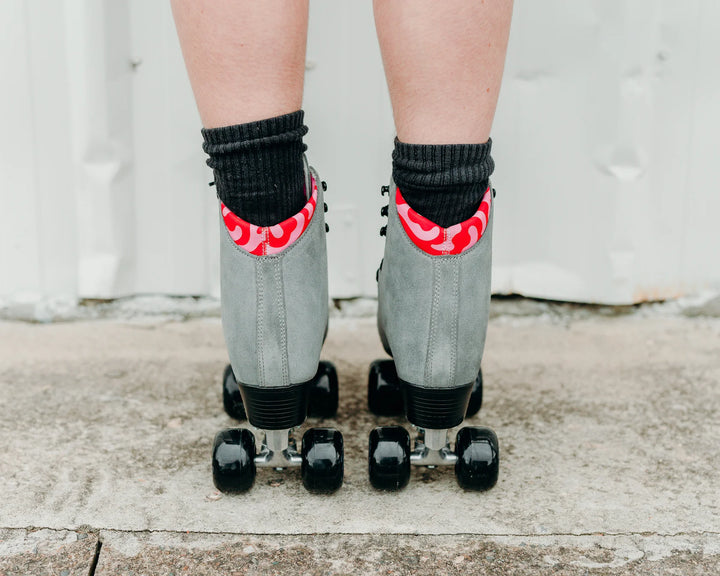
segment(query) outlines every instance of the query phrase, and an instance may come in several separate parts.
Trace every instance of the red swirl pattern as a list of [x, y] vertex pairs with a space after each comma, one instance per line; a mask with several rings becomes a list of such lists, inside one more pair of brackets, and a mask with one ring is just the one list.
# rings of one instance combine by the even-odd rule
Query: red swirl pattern
[[299, 213], [273, 226], [263, 227], [257, 226], [247, 222], [240, 218], [232, 212], [221, 202], [221, 209], [224, 222], [230, 236], [237, 246], [242, 248], [251, 254], [259, 256], [278, 254], [291, 245], [301, 236], [308, 226], [316, 209], [318, 193], [317, 184], [313, 177], [312, 182], [312, 195], [310, 199]]
[[472, 217], [465, 221], [447, 228], [443, 228], [424, 217], [412, 209], [403, 198], [399, 188], [396, 189], [396, 199], [397, 211], [404, 230], [416, 246], [425, 252], [432, 255], [455, 255], [466, 251], [482, 238], [488, 223], [492, 199], [492, 193], [489, 186], [477, 211]]

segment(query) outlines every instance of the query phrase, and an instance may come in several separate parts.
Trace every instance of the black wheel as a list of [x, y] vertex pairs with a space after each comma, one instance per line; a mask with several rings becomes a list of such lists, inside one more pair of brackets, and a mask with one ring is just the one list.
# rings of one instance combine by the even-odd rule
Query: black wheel
[[302, 458], [301, 473], [303, 483], [307, 490], [318, 493], [329, 493], [334, 492], [340, 488], [343, 482], [344, 472], [344, 448], [342, 435], [338, 430], [327, 428], [313, 428], [306, 431], [302, 438], [301, 451]]
[[402, 390], [393, 359], [384, 359], [374, 361], [370, 366], [368, 381], [368, 408], [374, 414], [380, 416], [393, 416], [404, 415], [405, 410]]
[[487, 490], [493, 487], [497, 482], [499, 469], [499, 448], [497, 436], [491, 429], [480, 427], [464, 427], [457, 434], [455, 450], [458, 457], [455, 467], [456, 477], [461, 487], [468, 490]]
[[242, 421], [247, 419], [239, 387], [234, 375], [231, 365], [226, 366], [223, 376], [223, 403], [226, 413], [233, 418]]
[[338, 378], [336, 368], [332, 363], [325, 361], [321, 361], [318, 366], [318, 370], [313, 380], [308, 393], [309, 394], [308, 409], [307, 415], [310, 417], [329, 418], [333, 417], [337, 413], [338, 405]]
[[410, 435], [403, 427], [397, 426], [375, 428], [370, 434], [369, 441], [369, 476], [371, 484], [377, 489], [384, 490], [398, 490], [403, 488], [408, 484], [410, 476]]
[[473, 385], [469, 403], [466, 412], [466, 418], [470, 418], [478, 413], [482, 405], [483, 393], [483, 379], [482, 370], [479, 370], [478, 375]]
[[229, 429], [219, 432], [215, 437], [212, 462], [214, 484], [220, 491], [228, 493], [244, 492], [250, 489], [253, 485], [256, 473], [255, 459], [255, 441], [252, 433], [246, 429]]

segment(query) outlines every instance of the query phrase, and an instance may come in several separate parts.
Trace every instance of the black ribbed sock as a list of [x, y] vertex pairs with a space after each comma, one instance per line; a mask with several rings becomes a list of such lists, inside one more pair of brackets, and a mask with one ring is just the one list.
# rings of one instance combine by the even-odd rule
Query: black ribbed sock
[[303, 123], [303, 110], [251, 123], [201, 130], [204, 140], [203, 149], [209, 156], [207, 163], [213, 169], [218, 197], [231, 211], [244, 220], [259, 226], [273, 226], [301, 211], [306, 201], [304, 183], [303, 152], [307, 149], [302, 140], [308, 129]]
[[471, 217], [477, 210], [487, 189], [489, 178], [495, 168], [491, 155], [491, 139], [482, 144], [423, 145], [402, 143], [396, 137], [393, 155], [393, 179], [410, 207], [431, 221], [445, 228], [464, 221]]

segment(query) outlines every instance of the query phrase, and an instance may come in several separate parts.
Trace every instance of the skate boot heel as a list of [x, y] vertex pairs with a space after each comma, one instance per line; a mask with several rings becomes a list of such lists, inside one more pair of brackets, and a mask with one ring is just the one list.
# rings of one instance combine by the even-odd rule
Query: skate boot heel
[[407, 419], [418, 427], [428, 429], [448, 429], [463, 423], [473, 390], [473, 382], [463, 386], [448, 388], [426, 388], [407, 383], [403, 383], [402, 387], [405, 401], [405, 407]]
[[[325, 361], [320, 361], [314, 378], [306, 384], [305, 392], [307, 407], [307, 416], [313, 418], [333, 418], [337, 412], [339, 400], [339, 388], [337, 370], [331, 362]], [[240, 421], [247, 420], [241, 388], [234, 375], [231, 365], [227, 365], [222, 378], [222, 391], [224, 408], [228, 416]], [[251, 424], [262, 427], [251, 422]]]
[[325, 186], [314, 171], [305, 164], [308, 202], [299, 214], [277, 225], [263, 228], [245, 222], [221, 205], [221, 288], [223, 329], [231, 363], [224, 372], [222, 387], [225, 410], [233, 418], [246, 420], [259, 431], [260, 447], [258, 451], [255, 437], [249, 429], [222, 430], [216, 437], [213, 448], [213, 480], [218, 489], [225, 492], [242, 492], [251, 488], [258, 468], [268, 467], [278, 469], [300, 466], [304, 487], [313, 492], [333, 492], [343, 484], [344, 452], [342, 434], [331, 428], [311, 428], [304, 434], [299, 452], [292, 435], [293, 429], [303, 424], [307, 416], [332, 417], [338, 409], [338, 378], [333, 364], [318, 361], [328, 326], [327, 258], [326, 252], [323, 191]]
[[[390, 359], [380, 359], [372, 362], [369, 369], [367, 391], [369, 411], [378, 416], [401, 416], [405, 415], [406, 398], [403, 387], [404, 383], [399, 380], [394, 361]], [[471, 391], [465, 412], [465, 418], [470, 418], [476, 415], [482, 407], [483, 391], [483, 379], [482, 370], [479, 370], [476, 378], [471, 387]], [[411, 412], [416, 413], [417, 409], [409, 408]]]
[[294, 428], [301, 425], [305, 420], [307, 412], [308, 398], [308, 392], [311, 382], [277, 388], [263, 388], [241, 384], [239, 386], [248, 420], [251, 425], [259, 429], [273, 431]]

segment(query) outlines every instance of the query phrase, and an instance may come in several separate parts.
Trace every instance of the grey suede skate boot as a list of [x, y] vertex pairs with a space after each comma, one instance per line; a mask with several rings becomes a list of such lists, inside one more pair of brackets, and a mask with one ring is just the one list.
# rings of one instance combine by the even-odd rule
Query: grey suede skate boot
[[463, 488], [481, 490], [491, 488], [497, 481], [499, 456], [497, 438], [489, 428], [465, 427], [457, 435], [454, 452], [449, 448], [448, 431], [478, 410], [482, 392], [481, 363], [489, 314], [493, 210], [493, 191], [488, 187], [477, 213], [467, 221], [444, 229], [411, 210], [392, 180], [382, 191], [389, 194], [389, 205], [381, 212], [388, 217], [388, 224], [380, 232], [386, 235], [384, 258], [378, 271], [378, 329], [383, 346], [394, 361], [377, 361], [371, 367], [368, 396], [371, 411], [388, 415], [403, 408], [410, 423], [422, 430], [411, 454], [409, 434], [403, 427], [379, 427], [370, 434], [369, 472], [372, 485], [382, 489], [399, 489], [409, 481], [411, 463], [424, 466], [455, 465], [458, 480]]
[[240, 419], [246, 415], [251, 425], [259, 429], [263, 436], [260, 453], [256, 455], [254, 435], [247, 429], [224, 430], [216, 436], [213, 453], [213, 475], [216, 487], [225, 492], [245, 491], [252, 486], [257, 466], [283, 468], [301, 465], [303, 481], [308, 490], [330, 492], [339, 488], [343, 479], [343, 438], [337, 430], [313, 427], [303, 436], [301, 453], [297, 452], [290, 431], [304, 422], [310, 405], [313, 415], [329, 417], [337, 410], [337, 376], [333, 365], [318, 361], [328, 325], [327, 259], [323, 193], [326, 186], [305, 162], [307, 202], [300, 213], [274, 226], [259, 227], [242, 220], [221, 203], [221, 296], [223, 329], [231, 364], [223, 377], [223, 400], [228, 414]]

